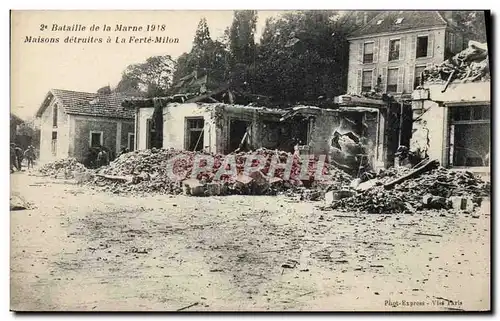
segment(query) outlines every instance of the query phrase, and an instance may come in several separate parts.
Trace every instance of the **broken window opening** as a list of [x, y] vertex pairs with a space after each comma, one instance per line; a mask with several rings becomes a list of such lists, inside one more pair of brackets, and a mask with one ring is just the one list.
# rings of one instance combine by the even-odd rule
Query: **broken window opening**
[[56, 128], [57, 128], [58, 122], [58, 106], [56, 103], [53, 107], [53, 127]]
[[204, 119], [201, 117], [197, 118], [186, 118], [186, 149], [190, 151], [202, 151], [204, 147]]
[[415, 69], [414, 87], [415, 90], [418, 86], [419, 86], [422, 81], [422, 74], [424, 71], [426, 67], [424, 66], [416, 66]]
[[232, 152], [238, 149], [248, 150], [250, 148], [249, 139], [249, 128], [251, 124], [250, 122], [241, 120], [234, 119], [230, 121], [229, 145], [229, 152]]
[[458, 167], [486, 167], [490, 165], [490, 106], [459, 106], [457, 107], [450, 107], [449, 144], [450, 149], [449, 156], [449, 162], [451, 166]]
[[427, 57], [428, 51], [428, 36], [421, 36], [417, 37], [417, 43], [416, 58], [418, 58]]

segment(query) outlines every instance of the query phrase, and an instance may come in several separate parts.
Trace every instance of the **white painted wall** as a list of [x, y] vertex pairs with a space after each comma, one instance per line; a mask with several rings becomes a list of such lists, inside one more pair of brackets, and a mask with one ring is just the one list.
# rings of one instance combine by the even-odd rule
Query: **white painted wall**
[[206, 151], [212, 152], [216, 152], [216, 138], [215, 123], [212, 117], [212, 111], [215, 106], [205, 105], [200, 105], [193, 103], [191, 104], [170, 104], [163, 108], [163, 114], [164, 123], [163, 128], [163, 148], [168, 148], [183, 149], [185, 148], [186, 118], [193, 117], [203, 117], [205, 124], [203, 145]]
[[[67, 158], [69, 155], [70, 127], [70, 115], [65, 113], [61, 102], [54, 98], [41, 116], [40, 127], [41, 132], [40, 143], [40, 162], [43, 163], [49, 162], [58, 159]], [[52, 133], [53, 131], [57, 131], [57, 154], [54, 156], [51, 151]], [[52, 123], [53, 117], [53, 108], [54, 104], [58, 104], [58, 119], [57, 128], [54, 128]]]
[[154, 107], [149, 107], [147, 108], [139, 108], [138, 113], [137, 121], [138, 121], [136, 137], [137, 146], [136, 147], [137, 150], [147, 149], [147, 119], [153, 118], [152, 117], [154, 111]]

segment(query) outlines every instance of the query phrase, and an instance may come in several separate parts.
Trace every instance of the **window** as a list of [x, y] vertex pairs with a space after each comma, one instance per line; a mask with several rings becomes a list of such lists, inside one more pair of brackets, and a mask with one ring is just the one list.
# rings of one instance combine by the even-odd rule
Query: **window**
[[135, 134], [133, 133], [128, 133], [127, 147], [129, 151], [131, 151], [135, 150]]
[[400, 46], [401, 42], [400, 39], [396, 39], [394, 40], [390, 40], [389, 47], [389, 61], [398, 60], [399, 60], [400, 54]]
[[58, 107], [56, 103], [53, 107], [53, 127], [57, 128], [58, 120]]
[[374, 47], [374, 42], [364, 43], [363, 61], [363, 63], [373, 63]]
[[53, 156], [56, 156], [57, 154], [57, 131], [53, 131], [52, 133], [51, 148], [51, 152]]
[[199, 151], [203, 150], [204, 146], [204, 118], [186, 118], [186, 136], [185, 145], [187, 150], [192, 151]]
[[388, 69], [387, 82], [387, 92], [394, 93], [398, 92], [398, 68], [390, 68], [392, 69]]
[[428, 36], [418, 36], [417, 39], [416, 58], [427, 57], [428, 51]]
[[103, 133], [100, 131], [91, 131], [90, 134], [90, 146], [93, 147], [97, 147], [102, 146], [103, 142]]
[[450, 139], [449, 143], [450, 147], [450, 164], [453, 166], [484, 167], [489, 166], [490, 158], [490, 105], [485, 106], [468, 106], [450, 107], [450, 120], [449, 135]]
[[415, 89], [420, 85], [421, 79], [422, 74], [425, 69], [425, 66], [416, 66], [415, 69], [414, 89]]
[[372, 83], [373, 71], [369, 70], [371, 71], [363, 71], [362, 76], [362, 89], [361, 87], [362, 92], [367, 92], [371, 91], [372, 87]]
[[399, 18], [395, 20], [395, 24], [401, 24], [404, 18]]

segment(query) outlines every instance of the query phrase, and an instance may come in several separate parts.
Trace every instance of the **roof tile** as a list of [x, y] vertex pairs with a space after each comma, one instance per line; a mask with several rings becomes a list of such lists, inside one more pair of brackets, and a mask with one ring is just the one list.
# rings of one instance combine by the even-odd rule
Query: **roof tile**
[[66, 113], [70, 114], [115, 118], [134, 119], [134, 111], [123, 108], [121, 104], [124, 100], [130, 98], [129, 96], [115, 93], [107, 94], [101, 94], [66, 90], [56, 89], [52, 89], [51, 92], [61, 102]]

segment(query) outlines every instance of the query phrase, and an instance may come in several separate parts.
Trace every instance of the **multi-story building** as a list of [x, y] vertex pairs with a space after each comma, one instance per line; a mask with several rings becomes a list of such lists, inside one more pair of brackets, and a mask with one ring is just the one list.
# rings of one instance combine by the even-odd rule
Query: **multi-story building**
[[453, 11], [440, 12], [436, 11], [389, 11], [378, 14], [361, 28], [352, 33], [349, 38], [350, 44], [348, 81], [348, 92], [358, 94], [362, 92], [368, 92], [377, 87], [382, 92], [390, 93], [397, 97], [403, 94], [410, 94], [419, 82], [419, 77], [424, 68], [430, 65], [441, 63], [453, 54], [462, 50], [467, 44], [462, 33], [457, 29]]

